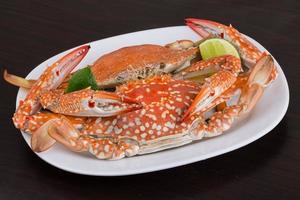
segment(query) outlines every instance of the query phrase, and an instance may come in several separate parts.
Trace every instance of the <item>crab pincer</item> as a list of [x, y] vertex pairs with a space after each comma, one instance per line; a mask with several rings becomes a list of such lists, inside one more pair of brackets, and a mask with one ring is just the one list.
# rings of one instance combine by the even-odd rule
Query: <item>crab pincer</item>
[[[186, 21], [186, 26], [188, 26], [203, 38], [214, 37], [219, 37], [224, 39], [232, 43], [237, 49], [242, 59], [244, 65], [250, 69], [255, 65], [260, 58], [267, 54], [266, 52], [262, 52], [251, 42], [247, 38], [231, 25], [227, 26], [214, 21], [202, 19], [188, 18], [184, 20]], [[270, 79], [275, 80], [278, 74], [277, 70], [275, 66], [273, 66], [272, 73]]]
[[232, 25], [228, 26], [213, 21], [201, 19], [190, 18], [186, 19], [186, 24], [202, 37], [204, 38], [211, 37], [219, 37], [231, 42], [237, 49], [239, 52], [243, 60], [245, 65], [249, 68], [255, 64], [257, 60], [261, 57], [262, 53], [259, 49], [255, 46], [244, 36], [237, 30], [231, 26]]
[[45, 70], [31, 88], [25, 99], [26, 100], [21, 101], [14, 115], [13, 120], [15, 126], [21, 130], [26, 129], [27, 122], [31, 115], [35, 114], [41, 107], [39, 99], [41, 92], [50, 90], [55, 89], [62, 83], [64, 79], [81, 61], [85, 56], [90, 48], [90, 45], [84, 45], [72, 51], [54, 63]]

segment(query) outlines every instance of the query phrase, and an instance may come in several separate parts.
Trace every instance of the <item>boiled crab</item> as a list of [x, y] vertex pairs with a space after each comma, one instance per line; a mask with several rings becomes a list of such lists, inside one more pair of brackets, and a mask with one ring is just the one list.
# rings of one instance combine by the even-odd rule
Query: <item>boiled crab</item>
[[[189, 66], [189, 61], [195, 57], [197, 50], [189, 43], [176, 43], [163, 47], [156, 45], [143, 45], [124, 48], [102, 57], [95, 63], [92, 69], [95, 75], [99, 86], [104, 87], [121, 84], [114, 93], [102, 91], [94, 91], [89, 88], [64, 95], [62, 90], [55, 90], [68, 74], [87, 52], [88, 46], [80, 47], [67, 55], [46, 70], [32, 87], [23, 103], [19, 106], [14, 116], [14, 122], [16, 127], [32, 133], [32, 148], [36, 151], [42, 151], [52, 146], [56, 140], [74, 151], [89, 151], [97, 157], [103, 159], [118, 159], [128, 156], [153, 152], [186, 144], [198, 139], [215, 136], [230, 128], [232, 123], [238, 116], [251, 110], [261, 96], [265, 87], [276, 78], [276, 69], [271, 57], [250, 46], [253, 45], [234, 29], [217, 23], [205, 20], [188, 19], [188, 25], [205, 37], [209, 35], [209, 31], [222, 36], [221, 31], [226, 31], [226, 38], [237, 46], [244, 62], [251, 69], [243, 74], [240, 60], [232, 56], [227, 55], [195, 63]], [[201, 84], [187, 79], [204, 74], [210, 76]], [[220, 104], [224, 106], [206, 120], [205, 114]], [[238, 102], [232, 105], [223, 104], [238, 93], [240, 97]], [[42, 112], [38, 111], [40, 103], [46, 108], [56, 113]], [[111, 76], [105, 73], [112, 65], [114, 70]], [[149, 49], [148, 54], [141, 53], [140, 48]], [[115, 59], [121, 55], [125, 58], [120, 62]], [[161, 74], [175, 72], [175, 76]]]

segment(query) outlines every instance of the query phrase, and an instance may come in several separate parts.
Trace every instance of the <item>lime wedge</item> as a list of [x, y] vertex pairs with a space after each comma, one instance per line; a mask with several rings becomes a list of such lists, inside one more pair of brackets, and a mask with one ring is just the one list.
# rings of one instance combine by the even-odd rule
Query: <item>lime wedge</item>
[[223, 39], [217, 38], [212, 38], [204, 41], [199, 45], [200, 52], [203, 60], [224, 55], [232, 55], [238, 57], [236, 58], [240, 58], [239, 54], [235, 47], [230, 43], [227, 41]]
[[83, 89], [89, 87], [94, 90], [97, 90], [98, 88], [96, 81], [91, 71], [90, 66], [88, 66], [75, 72], [72, 76], [68, 83], [68, 86], [66, 90], [64, 91], [67, 93]]

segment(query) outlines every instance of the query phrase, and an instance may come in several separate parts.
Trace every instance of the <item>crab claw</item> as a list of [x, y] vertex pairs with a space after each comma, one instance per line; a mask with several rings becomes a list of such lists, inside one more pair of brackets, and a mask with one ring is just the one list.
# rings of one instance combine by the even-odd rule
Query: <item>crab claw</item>
[[230, 25], [228, 26], [213, 21], [201, 19], [189, 18], [185, 20], [188, 26], [202, 37], [205, 38], [212, 36], [213, 37], [219, 37], [224, 39], [228, 41], [236, 47], [245, 65], [249, 68], [251, 68], [258, 60], [262, 55], [262, 52], [255, 46], [242, 34], [237, 30]]
[[41, 84], [39, 92], [43, 90], [47, 90], [56, 89], [64, 80], [70, 73], [81, 61], [85, 56], [90, 48], [90, 45], [84, 45], [82, 46], [77, 48], [66, 55], [64, 56], [45, 70], [38, 80], [36, 81], [36, 85], [39, 85], [39, 81], [40, 83]]
[[197, 112], [199, 112], [206, 111], [207, 108], [211, 107], [211, 103], [217, 98], [226, 90], [236, 81], [236, 77], [234, 73], [230, 72], [231, 71], [222, 70], [217, 73], [206, 79], [204, 84], [202, 88], [194, 100], [192, 104], [185, 113], [182, 120], [184, 121], [185, 120]]
[[32, 86], [27, 95], [24, 101], [21, 102], [14, 115], [13, 120], [16, 127], [22, 129], [22, 130], [26, 129], [27, 122], [30, 115], [34, 114], [41, 108], [39, 100], [39, 97], [42, 92], [50, 90], [55, 89], [62, 83], [65, 78], [81, 61], [85, 56], [90, 48], [90, 45], [84, 45], [77, 48], [61, 58], [50, 66], [45, 69], [45, 70], [38, 79]]
[[103, 91], [96, 91], [86, 88], [86, 89], [65, 94], [63, 90], [57, 90], [47, 91], [42, 94], [40, 98], [40, 101], [43, 107], [43, 108], [51, 110], [53, 112], [62, 114], [75, 116], [104, 117], [119, 115], [119, 114], [132, 111], [140, 108], [140, 104], [136, 103], [133, 99], [126, 97], [121, 97], [115, 93], [111, 93]]
[[191, 18], [186, 18], [188, 19], [185, 19], [187, 27], [188, 26], [203, 38], [206, 38], [210, 36], [211, 35], [220, 37], [221, 35], [224, 31], [225, 26], [216, 22], [208, 20]]
[[[88, 151], [99, 159], [106, 159], [115, 160], [120, 159], [126, 156], [128, 157], [136, 155], [139, 151], [139, 144], [135, 140], [128, 138], [122, 138], [115, 142], [116, 138], [111, 136], [89, 135], [83, 135], [72, 125], [71, 121], [64, 116], [59, 119], [55, 119], [50, 122], [48, 126], [48, 134], [47, 138], [49, 138], [60, 143], [69, 149], [76, 152], [81, 152]], [[32, 146], [33, 150], [46, 150], [45, 147], [46, 146], [44, 141], [37, 143]], [[46, 138], [44, 135], [41, 135], [42, 138], [37, 139], [42, 139]]]

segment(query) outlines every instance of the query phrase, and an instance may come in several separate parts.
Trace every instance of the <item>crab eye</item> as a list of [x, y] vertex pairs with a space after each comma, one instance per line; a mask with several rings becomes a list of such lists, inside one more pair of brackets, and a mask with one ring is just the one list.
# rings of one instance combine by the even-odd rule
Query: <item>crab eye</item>
[[164, 69], [166, 65], [164, 64], [166, 63], [160, 63], [160, 64], [159, 68], [162, 69]]
[[224, 38], [224, 33], [222, 33], [224, 32], [220, 33], [220, 36], [223, 40]]
[[95, 107], [95, 102], [93, 101], [89, 101], [88, 104], [89, 107], [91, 108]]

